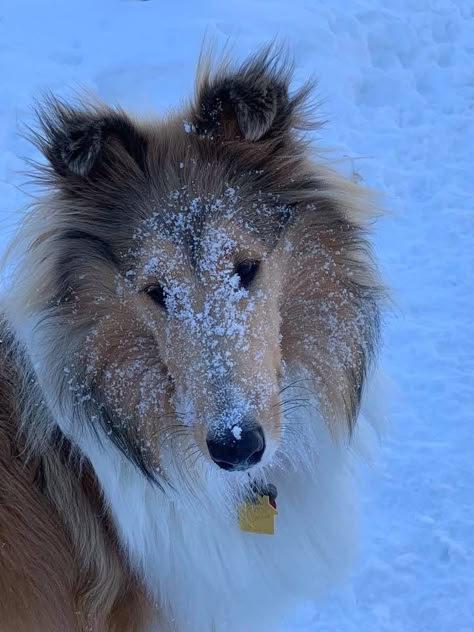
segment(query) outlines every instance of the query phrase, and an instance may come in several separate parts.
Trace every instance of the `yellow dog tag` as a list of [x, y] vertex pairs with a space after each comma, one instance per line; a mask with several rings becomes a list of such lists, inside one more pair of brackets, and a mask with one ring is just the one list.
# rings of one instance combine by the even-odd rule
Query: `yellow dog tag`
[[264, 495], [255, 500], [255, 502], [247, 502], [240, 507], [239, 514], [239, 519], [240, 529], [245, 532], [249, 532], [263, 534], [274, 535], [275, 531], [274, 519], [278, 512], [275, 506], [272, 505], [269, 495]]

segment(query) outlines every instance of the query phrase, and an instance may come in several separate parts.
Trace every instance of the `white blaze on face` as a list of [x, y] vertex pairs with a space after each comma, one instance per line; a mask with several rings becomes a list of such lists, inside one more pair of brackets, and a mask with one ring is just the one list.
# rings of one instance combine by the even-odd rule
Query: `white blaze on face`
[[[198, 424], [216, 433], [230, 429], [236, 439], [240, 438], [244, 420], [252, 418], [261, 423], [263, 412], [275, 416], [276, 371], [270, 355], [279, 352], [279, 341], [274, 314], [274, 292], [270, 295], [261, 289], [263, 282], [246, 290], [235, 268], [257, 251], [259, 260], [266, 256], [249, 231], [242, 230], [235, 218], [239, 210], [235, 192], [231, 191], [221, 198], [208, 201], [196, 198], [183, 204], [179, 192], [169, 196], [170, 213], [158, 213], [144, 223], [136, 235], [142, 265], [134, 282], [144, 286], [155, 283], [163, 286], [166, 308], [149, 304], [150, 323], [155, 329], [161, 357], [175, 387], [171, 403], [182, 423], [189, 426]], [[209, 212], [210, 218], [203, 230], [201, 222], [203, 212]], [[268, 331], [273, 333], [270, 343]]]
[[252, 407], [247, 394], [249, 385], [242, 384], [242, 375], [235, 379], [240, 367], [236, 364], [237, 358], [249, 353], [251, 346], [251, 335], [250, 318], [255, 308], [255, 303], [247, 290], [241, 287], [239, 277], [234, 271], [234, 257], [237, 244], [223, 229], [210, 228], [200, 243], [198, 264], [194, 279], [185, 276], [170, 278], [166, 301], [169, 323], [169, 348], [180, 347], [187, 350], [192, 361], [189, 371], [189, 378], [184, 381], [185, 395], [181, 400], [188, 402], [186, 407], [196, 409], [192, 402], [204, 398], [213, 401], [213, 406], [208, 411], [209, 417], [205, 422], [215, 429], [236, 427]]

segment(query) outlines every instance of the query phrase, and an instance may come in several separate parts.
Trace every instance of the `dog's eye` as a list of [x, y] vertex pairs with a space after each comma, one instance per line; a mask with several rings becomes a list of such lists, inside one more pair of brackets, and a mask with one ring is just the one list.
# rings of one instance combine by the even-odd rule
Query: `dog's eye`
[[166, 307], [166, 294], [164, 288], [159, 284], [154, 284], [147, 286], [143, 291], [152, 299], [154, 303], [165, 309]]
[[245, 261], [236, 266], [235, 273], [239, 276], [240, 280], [241, 286], [247, 290], [254, 280], [258, 272], [260, 265], [260, 261]]

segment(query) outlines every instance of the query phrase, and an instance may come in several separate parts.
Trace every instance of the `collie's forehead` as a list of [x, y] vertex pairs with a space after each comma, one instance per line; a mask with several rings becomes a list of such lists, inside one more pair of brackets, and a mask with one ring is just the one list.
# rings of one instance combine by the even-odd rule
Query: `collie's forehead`
[[133, 254], [138, 258], [157, 250], [164, 250], [164, 255], [179, 252], [185, 255], [194, 266], [209, 264], [218, 260], [238, 256], [242, 258], [255, 256], [273, 249], [290, 219], [292, 209], [269, 196], [250, 196], [229, 185], [220, 193], [194, 193], [184, 186], [179, 189], [174, 189], [163, 194], [151, 205], [149, 214], [134, 227], [133, 240], [135, 248]]

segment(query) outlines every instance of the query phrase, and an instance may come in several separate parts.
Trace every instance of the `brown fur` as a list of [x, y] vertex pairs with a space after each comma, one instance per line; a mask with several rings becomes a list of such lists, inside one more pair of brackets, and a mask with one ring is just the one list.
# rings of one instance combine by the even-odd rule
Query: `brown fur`
[[35, 388], [25, 374], [21, 374], [21, 365], [10, 334], [3, 323], [0, 327], [0, 628], [3, 632], [130, 632], [142, 630], [147, 618], [147, 604], [142, 592], [121, 559], [113, 533], [94, 478], [86, 462], [80, 466], [70, 453], [70, 446], [64, 441], [55, 445], [54, 440], [38, 454], [31, 454], [20, 430], [21, 418], [25, 411], [24, 389]]

